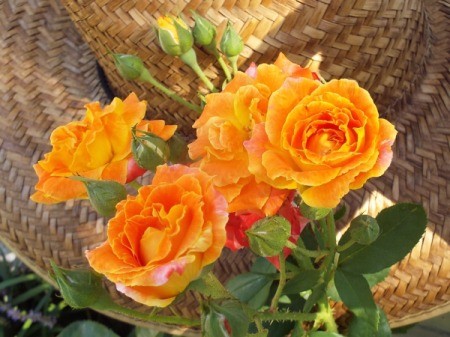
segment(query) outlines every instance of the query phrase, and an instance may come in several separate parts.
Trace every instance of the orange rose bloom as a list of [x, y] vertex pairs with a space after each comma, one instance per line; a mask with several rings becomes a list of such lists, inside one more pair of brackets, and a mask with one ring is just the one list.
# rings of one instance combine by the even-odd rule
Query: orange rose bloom
[[191, 281], [199, 277], [202, 268], [216, 260], [220, 255], [226, 240], [225, 226], [228, 220], [227, 204], [223, 196], [214, 189], [210, 177], [197, 169], [180, 165], [168, 166], [158, 166], [152, 185], [141, 187], [137, 196], [130, 196], [118, 204], [116, 216], [108, 222], [108, 239], [103, 245], [86, 253], [89, 262], [94, 270], [104, 275], [116, 285], [117, 289], [136, 301], [146, 305], [163, 307], [169, 305], [187, 286]]
[[276, 188], [298, 189], [305, 203], [313, 207], [334, 208], [350, 189], [359, 189], [370, 178], [382, 175], [389, 166], [393, 156], [391, 148], [396, 136], [396, 131], [393, 125], [384, 119], [379, 118], [378, 111], [369, 93], [352, 80], [333, 80], [325, 84], [303, 79], [287, 79], [282, 87], [270, 96], [266, 121], [255, 126], [251, 140], [244, 144], [249, 153], [249, 170], [257, 176]]
[[228, 212], [250, 211], [257, 211], [267, 215], [274, 215], [287, 196], [287, 192], [270, 186], [266, 182], [255, 179], [254, 175], [248, 170], [249, 160], [247, 152], [243, 145], [244, 141], [249, 139], [255, 125], [265, 121], [268, 102], [273, 92], [279, 89], [287, 78], [307, 77], [312, 79], [314, 75], [309, 71], [289, 61], [281, 53], [274, 65], [262, 64], [257, 67], [252, 66], [247, 73], [239, 72], [221, 93], [214, 93], [206, 96], [206, 105], [200, 118], [192, 126], [197, 129], [197, 139], [189, 145], [189, 153], [192, 160], [200, 159], [196, 164], [201, 170], [214, 177], [214, 183], [217, 188], [225, 197], [229, 204]]
[[112, 180], [121, 183], [125, 183], [127, 179], [127, 165], [131, 156], [131, 143], [132, 139], [131, 128], [136, 125], [138, 129], [151, 132], [166, 140], [174, 134], [177, 126], [166, 126], [164, 121], [159, 120], [151, 121], [141, 120], [145, 117], [146, 101], [139, 101], [136, 95], [132, 92], [123, 102], [116, 97], [111, 104], [102, 109], [98, 102], [91, 103], [86, 105], [86, 117], [81, 121], [77, 121], [58, 127], [52, 132], [50, 140], [53, 147], [51, 152], [46, 154], [44, 159], [35, 164], [34, 168], [39, 178], [35, 193], [30, 197], [33, 201], [43, 203], [56, 203], [75, 198], [87, 198], [87, 191], [82, 183], [68, 178], [77, 175], [99, 180]]

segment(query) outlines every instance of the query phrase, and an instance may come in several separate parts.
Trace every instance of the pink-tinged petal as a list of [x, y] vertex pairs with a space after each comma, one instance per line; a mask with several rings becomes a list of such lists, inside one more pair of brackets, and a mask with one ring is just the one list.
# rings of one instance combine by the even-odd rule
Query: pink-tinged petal
[[255, 62], [251, 62], [250, 66], [249, 66], [245, 72], [245, 74], [246, 74], [252, 78], [255, 79], [257, 75], [257, 67]]
[[175, 299], [178, 294], [173, 294], [172, 296], [164, 294], [166, 297], [161, 296], [161, 289], [157, 287], [134, 286], [126, 286], [121, 283], [116, 283], [116, 290], [124, 294], [135, 301], [150, 307], [165, 307], [171, 304]]
[[280, 68], [283, 72], [289, 76], [296, 77], [303, 77], [311, 79], [316, 79], [313, 74], [308, 68], [304, 68], [299, 65], [292, 62], [282, 53], [280, 53], [277, 59], [273, 64]]
[[390, 165], [392, 161], [393, 157], [393, 153], [391, 148], [395, 140], [397, 133], [394, 126], [391, 123], [384, 119], [380, 119], [380, 131], [379, 138], [378, 151], [379, 151], [377, 160], [373, 168], [368, 171], [360, 173], [355, 179], [350, 186], [351, 189], [357, 189], [361, 188], [368, 179], [374, 177], [378, 177], [382, 175], [387, 169]]

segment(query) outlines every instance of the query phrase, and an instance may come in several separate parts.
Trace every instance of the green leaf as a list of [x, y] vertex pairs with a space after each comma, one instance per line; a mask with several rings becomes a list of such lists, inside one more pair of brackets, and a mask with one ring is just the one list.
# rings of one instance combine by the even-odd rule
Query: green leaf
[[102, 276], [90, 270], [83, 269], [77, 270], [71, 270], [58, 267], [53, 261], [50, 261], [54, 273], [53, 278], [57, 283], [60, 291], [65, 301], [72, 307], [77, 309], [80, 308], [90, 307], [101, 310], [106, 309], [113, 303], [109, 295], [102, 285]]
[[316, 331], [311, 333], [307, 336], [312, 337], [345, 337], [342, 335], [337, 333], [321, 331]]
[[165, 333], [158, 331], [148, 328], [141, 327], [137, 326], [134, 331], [135, 335], [133, 336], [138, 337], [163, 337]]
[[32, 298], [34, 298], [41, 293], [51, 289], [50, 285], [46, 283], [45, 283], [38, 285], [30, 289], [16, 297], [11, 301], [11, 305], [14, 306], [22, 303]]
[[266, 258], [261, 257], [257, 257], [250, 270], [252, 273], [263, 274], [273, 274], [277, 273], [277, 270], [273, 264], [269, 262]]
[[310, 270], [306, 270], [302, 271], [287, 282], [283, 290], [283, 294], [294, 294], [311, 289], [319, 282], [321, 275], [321, 271], [314, 269]]
[[107, 217], [113, 217], [116, 211], [116, 207], [117, 203], [127, 198], [127, 193], [125, 187], [121, 184], [114, 181], [109, 181], [95, 180], [83, 177], [78, 176], [74, 176], [70, 178], [76, 180], [83, 182], [85, 184], [91, 204], [97, 212], [101, 215]]
[[326, 217], [331, 210], [332, 209], [326, 208], [315, 208], [308, 205], [303, 202], [299, 205], [299, 206], [301, 214], [308, 219], [313, 220], [319, 220]]
[[277, 256], [283, 249], [291, 234], [291, 227], [290, 222], [283, 217], [279, 216], [275, 216], [271, 217], [267, 217], [257, 221], [246, 233], [247, 237], [248, 237], [251, 250], [258, 255], [265, 257]]
[[[426, 214], [422, 206], [413, 204], [402, 203], [388, 208], [380, 212], [376, 218], [380, 228], [380, 234], [376, 240], [369, 245], [361, 245], [356, 243], [344, 251], [340, 254], [339, 264], [341, 269], [353, 272], [359, 274], [368, 274], [375, 273], [388, 267], [399, 261], [409, 253], [421, 238], [425, 230], [427, 222]], [[341, 245], [350, 239], [350, 235], [346, 232], [341, 240], [340, 245]]]
[[392, 332], [389, 325], [389, 322], [384, 311], [380, 308], [378, 307], [379, 320], [378, 331], [376, 337], [392, 337]]
[[343, 302], [355, 316], [358, 324], [358, 329], [360, 329], [360, 336], [374, 336], [378, 329], [379, 314], [372, 295], [369, 285], [364, 277], [360, 275], [353, 274], [338, 268], [335, 273], [334, 282], [339, 295]]
[[390, 271], [390, 267], [388, 267], [378, 272], [371, 274], [365, 274], [363, 275], [366, 279], [367, 280], [369, 285], [371, 288], [377, 284], [381, 282], [388, 276]]
[[334, 214], [334, 220], [337, 221], [344, 217], [345, 214], [347, 210], [345, 205], [341, 206], [339, 209], [338, 208]]
[[236, 300], [230, 300], [218, 301], [216, 300], [203, 303], [202, 308], [202, 318], [201, 316], [202, 332], [204, 337], [230, 337], [230, 335], [225, 327], [225, 320], [227, 321], [231, 329], [233, 337], [246, 337], [250, 322], [240, 302]]
[[304, 307], [303, 311], [306, 313], [310, 312], [316, 303], [325, 295], [326, 289], [326, 283], [322, 282], [314, 286], [314, 287], [311, 294], [308, 298], [304, 306]]
[[269, 295], [270, 289], [273, 282], [273, 278], [265, 274], [248, 273], [244, 273], [237, 276], [229, 281], [226, 286], [229, 291], [237, 298], [242, 302], [247, 303], [250, 307], [254, 309], [258, 309], [264, 305]]
[[82, 320], [84, 321], [79, 321], [72, 323], [63, 329], [56, 337], [69, 337], [88, 336], [97, 337], [95, 336], [108, 337], [120, 337], [109, 329], [103, 325], [96, 322], [87, 320]]
[[361, 214], [351, 221], [350, 227], [348, 230], [352, 239], [357, 243], [364, 245], [368, 245], [377, 239], [379, 234], [380, 230], [379, 226], [375, 218], [371, 217], [372, 216]]

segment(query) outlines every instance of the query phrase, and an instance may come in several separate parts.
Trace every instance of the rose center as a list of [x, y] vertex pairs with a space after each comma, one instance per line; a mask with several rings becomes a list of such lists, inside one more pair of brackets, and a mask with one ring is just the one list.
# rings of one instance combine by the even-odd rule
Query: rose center
[[337, 126], [328, 124], [318, 128], [311, 128], [307, 133], [307, 137], [306, 148], [315, 153], [322, 156], [326, 155], [335, 150], [339, 149], [344, 142], [345, 144], [345, 135], [343, 131], [338, 129]]

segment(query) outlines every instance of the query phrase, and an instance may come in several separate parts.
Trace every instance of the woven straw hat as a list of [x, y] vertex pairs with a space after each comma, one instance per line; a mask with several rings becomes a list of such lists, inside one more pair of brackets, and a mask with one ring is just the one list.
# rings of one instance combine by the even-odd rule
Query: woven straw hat
[[[387, 313], [392, 326], [402, 326], [450, 311], [450, 167], [450, 138], [448, 57], [449, 53], [448, 9], [450, 5], [447, 0], [311, 1], [142, 1], [64, 1], [67, 9], [55, 1], [0, 0], [0, 220], [1, 240], [21, 257], [30, 268], [47, 280], [50, 259], [65, 267], [87, 266], [83, 251], [98, 245], [106, 239], [105, 221], [97, 216], [86, 201], [73, 201], [51, 206], [38, 205], [29, 200], [36, 178], [32, 167], [49, 149], [49, 135], [55, 127], [81, 117], [84, 103], [95, 100], [107, 103], [110, 99], [107, 83], [115, 95], [125, 97], [132, 89], [150, 101], [153, 118], [155, 111], [169, 121], [180, 123], [188, 134], [194, 117], [156, 92], [139, 84], [125, 82], [117, 75], [105, 50], [139, 54], [156, 77], [186, 97], [194, 99], [200, 84], [192, 78], [188, 69], [178, 61], [163, 55], [155, 41], [151, 26], [158, 15], [195, 9], [215, 23], [221, 32], [228, 18], [240, 30], [246, 44], [242, 62], [271, 62], [281, 50], [293, 61], [303, 64], [320, 51], [322, 75], [326, 78], [347, 77], [356, 79], [373, 94], [381, 112], [388, 115], [399, 131], [393, 164], [383, 177], [369, 181], [363, 189], [351, 193], [345, 200], [349, 205], [349, 216], [365, 211], [375, 214], [382, 208], [399, 201], [419, 202], [425, 206], [429, 219], [428, 228], [422, 240], [406, 258], [392, 268], [389, 277], [374, 289], [375, 298]], [[214, 268], [222, 280], [247, 269], [249, 258], [245, 253], [235, 254], [226, 251]], [[195, 294], [188, 293], [173, 309], [183, 316], [195, 316]], [[209, 77], [219, 83], [218, 72], [211, 60], [200, 52], [200, 62]], [[119, 294], [108, 284], [113, 297], [121, 304], [141, 310], [145, 308]], [[145, 324], [163, 331], [196, 335], [194, 331], [172, 326]], [[107, 314], [135, 324], [143, 323], [112, 313]], [[100, 72], [105, 69], [106, 79]]]

